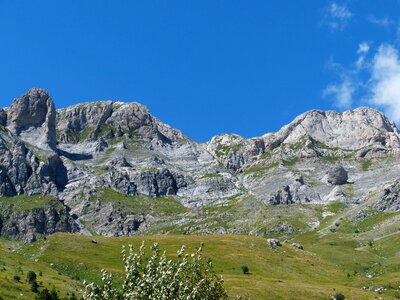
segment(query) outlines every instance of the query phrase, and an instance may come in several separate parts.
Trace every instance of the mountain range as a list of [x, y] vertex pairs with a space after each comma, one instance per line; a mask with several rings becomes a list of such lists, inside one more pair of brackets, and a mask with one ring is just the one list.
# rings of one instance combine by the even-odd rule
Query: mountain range
[[[398, 212], [400, 208], [399, 190], [400, 186], [400, 131], [383, 113], [371, 108], [363, 107], [343, 112], [314, 110], [306, 112], [276, 132], [249, 139], [233, 134], [218, 135], [205, 143], [198, 143], [151, 115], [146, 107], [138, 103], [103, 101], [84, 103], [57, 110], [49, 93], [42, 89], [32, 88], [6, 108], [0, 108], [0, 235], [10, 238], [33, 242], [45, 235], [57, 232], [75, 232], [87, 235], [122, 236], [138, 234], [172, 233], [189, 234], [225, 234], [230, 233], [289, 237], [295, 234], [318, 230], [326, 231], [335, 230], [336, 222], [321, 229], [319, 224], [333, 213], [332, 204], [349, 206], [345, 217], [351, 222], [364, 220], [382, 212]], [[369, 233], [377, 239], [396, 231], [397, 216]]]

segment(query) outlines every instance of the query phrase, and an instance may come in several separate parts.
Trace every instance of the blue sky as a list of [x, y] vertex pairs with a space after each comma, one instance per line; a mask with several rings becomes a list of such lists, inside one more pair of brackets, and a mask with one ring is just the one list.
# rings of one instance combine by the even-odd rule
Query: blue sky
[[31, 87], [42, 87], [49, 90], [58, 108], [85, 101], [106, 100], [136, 101], [146, 105], [155, 116], [183, 132], [196, 141], [205, 141], [219, 133], [236, 133], [249, 138], [277, 130], [301, 113], [314, 108], [343, 110], [363, 105], [372, 106], [384, 111], [392, 119], [400, 124], [400, 63], [398, 52], [400, 45], [400, 2], [396, 0], [300, 1], [287, 0], [255, 1], [216, 0], [204, 1], [167, 1], [37, 0], [0, 0], [0, 106], [7, 106]]

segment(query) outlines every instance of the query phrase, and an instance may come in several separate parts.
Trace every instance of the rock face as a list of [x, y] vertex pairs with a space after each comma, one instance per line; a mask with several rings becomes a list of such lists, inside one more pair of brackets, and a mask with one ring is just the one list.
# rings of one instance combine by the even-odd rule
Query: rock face
[[348, 179], [348, 175], [347, 171], [342, 167], [344, 166], [335, 166], [327, 171], [326, 176], [326, 182], [331, 185], [342, 185], [347, 183]]
[[7, 122], [7, 114], [5, 110], [1, 108], [0, 109], [0, 126], [6, 126]]
[[46, 158], [41, 158], [36, 155], [29, 149], [25, 145], [22, 141], [14, 140], [9, 149], [6, 142], [0, 139], [0, 196], [12, 196], [22, 194], [35, 195], [39, 194], [46, 195], [55, 195], [64, 188], [67, 182], [67, 170], [58, 156], [54, 154]]
[[376, 204], [374, 205], [376, 210], [383, 211], [392, 212], [396, 212], [400, 210], [400, 179], [397, 179], [394, 183], [385, 188], [382, 193], [378, 196], [378, 200]]
[[362, 107], [357, 109], [348, 111], [342, 113], [333, 111], [312, 110], [301, 115], [288, 125], [284, 126], [277, 134], [268, 134], [263, 137], [267, 148], [273, 148], [282, 143], [295, 145], [302, 137], [307, 136], [330, 148], [340, 148], [350, 150], [358, 151], [360, 156], [366, 156], [369, 152], [390, 151], [398, 153], [400, 144], [399, 132], [394, 123], [389, 121], [383, 114], [371, 108]]
[[317, 193], [307, 185], [304, 182], [303, 177], [297, 177], [292, 184], [283, 187], [270, 196], [269, 203], [274, 205], [281, 204], [285, 204], [287, 205], [295, 203], [301, 204], [311, 202], [317, 203], [321, 202], [321, 199], [318, 193]]
[[8, 111], [7, 126], [9, 130], [19, 136], [21, 139], [41, 148], [56, 150], [56, 112], [54, 104], [49, 94], [45, 90], [41, 89], [33, 88], [20, 98], [15, 99]]
[[2, 214], [0, 217], [0, 235], [13, 239], [19, 239], [25, 242], [34, 242], [41, 236], [58, 232], [77, 232], [79, 229], [77, 225], [71, 216], [69, 216], [65, 209], [54, 206], [53, 207], [43, 208], [34, 208], [31, 210], [23, 211], [13, 210], [10, 208], [2, 207]]
[[207, 150], [213, 154], [225, 167], [236, 172], [240, 170], [246, 164], [253, 161], [255, 158], [263, 153], [265, 148], [263, 140], [256, 138], [248, 140], [238, 135], [232, 134], [225, 134], [227, 135], [217, 136], [213, 137], [210, 142], [207, 143]]
[[162, 123], [150, 114], [146, 107], [137, 103], [129, 103], [106, 101], [99, 102], [80, 104], [64, 109], [58, 111], [57, 116], [57, 129], [59, 133], [59, 139], [61, 143], [77, 143], [85, 140], [90, 141], [96, 140], [100, 137], [104, 137], [109, 138], [126, 136], [132, 138], [140, 137], [145, 139], [158, 141], [159, 145], [186, 138], [181, 132]]
[[177, 182], [172, 174], [169, 170], [164, 168], [164, 169], [147, 170], [140, 172], [122, 172], [115, 170], [102, 177], [99, 181], [100, 186], [113, 188], [115, 190], [124, 194], [131, 195], [136, 195], [141, 194], [151, 196], [165, 196], [176, 195], [178, 190]]

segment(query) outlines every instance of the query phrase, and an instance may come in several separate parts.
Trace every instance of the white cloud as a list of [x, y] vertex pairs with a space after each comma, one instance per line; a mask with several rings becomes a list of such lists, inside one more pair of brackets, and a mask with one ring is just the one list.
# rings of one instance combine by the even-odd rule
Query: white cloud
[[370, 48], [370, 47], [369, 43], [365, 42], [363, 42], [359, 44], [359, 47], [357, 53], [358, 54], [368, 53], [368, 52]]
[[337, 107], [347, 109], [351, 107], [352, 103], [353, 94], [357, 89], [353, 81], [348, 77], [340, 83], [328, 85], [323, 92], [323, 97], [333, 100], [333, 101]]
[[391, 119], [397, 123], [400, 123], [400, 59], [399, 50], [394, 46], [390, 44], [381, 44], [372, 58], [368, 59], [367, 55], [370, 50], [370, 45], [364, 42], [359, 45], [357, 53], [358, 57], [354, 64], [352, 64], [348, 69], [336, 63], [329, 63], [340, 77], [339, 81], [333, 84], [328, 85], [323, 91], [323, 97], [333, 101], [335, 106], [346, 109], [350, 108], [355, 104], [360, 105], [360, 98], [355, 99], [354, 95], [361, 96], [363, 102], [382, 110]]
[[385, 44], [380, 46], [372, 61], [371, 74], [371, 78], [369, 83], [369, 87], [371, 94], [370, 103], [384, 109], [384, 112], [393, 120], [398, 124], [400, 121], [400, 62], [398, 50], [393, 46], [389, 44]]
[[323, 91], [323, 97], [331, 100], [337, 108], [348, 109], [352, 107], [353, 101], [353, 97], [355, 93], [363, 84], [359, 78], [359, 74], [366, 68], [368, 67], [368, 63], [366, 61], [366, 56], [370, 50], [370, 46], [368, 42], [363, 42], [359, 44], [357, 52], [358, 57], [354, 64], [349, 68], [345, 68], [339, 64], [335, 63], [331, 61], [327, 65], [338, 74], [341, 80], [337, 83], [328, 85]]
[[366, 56], [368, 53], [370, 49], [370, 47], [369, 43], [365, 42], [361, 42], [363, 43], [359, 44], [359, 47], [357, 52], [358, 58], [355, 64], [356, 68], [358, 72], [362, 70], [365, 67], [366, 63]]
[[332, 30], [342, 30], [347, 26], [348, 22], [352, 17], [353, 15], [352, 13], [345, 4], [341, 5], [335, 2], [334, 2], [329, 5], [329, 6], [326, 11], [326, 13], [325, 22], [329, 25]]
[[378, 18], [373, 15], [371, 15], [367, 17], [367, 20], [371, 23], [380, 26], [384, 27], [388, 27], [394, 24], [395, 24], [395, 22], [387, 16], [382, 18]]

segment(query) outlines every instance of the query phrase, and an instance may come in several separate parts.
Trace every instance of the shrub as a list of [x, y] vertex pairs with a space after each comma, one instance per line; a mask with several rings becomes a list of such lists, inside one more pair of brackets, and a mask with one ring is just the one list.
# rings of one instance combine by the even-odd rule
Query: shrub
[[27, 274], [27, 279], [29, 284], [30, 284], [36, 280], [37, 276], [35, 272], [31, 271], [30, 270]]
[[35, 300], [59, 300], [58, 294], [56, 290], [53, 288], [51, 292], [46, 288], [45, 288], [36, 295]]
[[178, 259], [174, 260], [168, 260], [165, 251], [160, 255], [159, 245], [155, 243], [151, 248], [152, 254], [150, 258], [146, 260], [144, 243], [142, 243], [138, 253], [134, 253], [132, 245], [129, 246], [129, 254], [123, 246], [122, 254], [125, 267], [125, 280], [120, 291], [116, 290], [111, 274], [102, 269], [102, 277], [103, 285], [99, 286], [93, 283], [88, 284], [84, 282], [85, 288], [83, 292], [83, 299], [88, 300], [117, 299], [174, 299], [178, 300], [189, 299], [193, 300], [222, 299], [227, 299], [227, 294], [223, 286], [223, 278], [216, 275], [212, 271], [212, 264], [211, 260], [205, 261], [201, 254], [202, 246], [194, 253], [190, 255], [185, 253], [185, 245], [178, 252]]
[[249, 270], [248, 266], [244, 265], [242, 267], [241, 265], [241, 270], [243, 274], [249, 274]]
[[345, 296], [341, 293], [336, 293], [334, 297], [335, 300], [344, 300], [345, 298]]
[[36, 281], [35, 279], [31, 284], [31, 291], [35, 293], [38, 293], [38, 290], [39, 286], [37, 282]]

